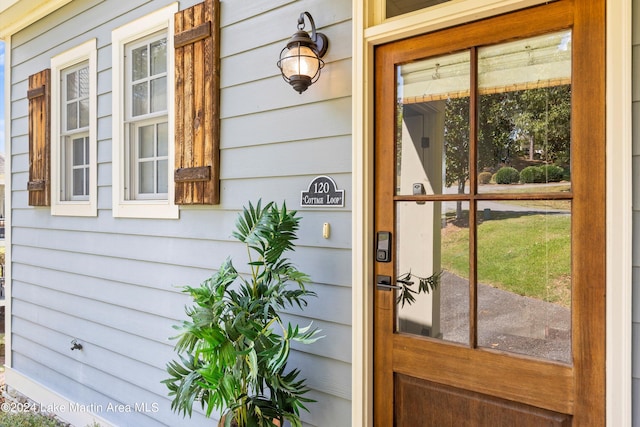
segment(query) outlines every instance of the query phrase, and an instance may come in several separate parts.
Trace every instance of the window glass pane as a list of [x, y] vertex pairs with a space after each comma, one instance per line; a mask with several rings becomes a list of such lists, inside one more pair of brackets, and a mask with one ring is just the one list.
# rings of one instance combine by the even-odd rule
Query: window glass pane
[[83, 168], [73, 169], [73, 196], [82, 196], [89, 193], [85, 193], [85, 169]]
[[66, 75], [66, 101], [70, 101], [78, 98], [78, 81], [77, 77], [78, 77], [76, 72], [71, 72]]
[[158, 170], [157, 193], [168, 193], [168, 160], [159, 160], [158, 163]]
[[484, 347], [567, 363], [571, 363], [571, 209], [569, 200], [546, 201], [552, 206], [541, 206], [533, 201], [514, 201], [500, 203], [487, 201], [479, 203], [477, 236], [478, 248], [477, 274], [478, 278], [478, 344]]
[[162, 77], [151, 81], [151, 112], [163, 111], [167, 109], [167, 81], [166, 77]]
[[78, 104], [75, 102], [66, 105], [66, 129], [69, 130], [78, 129]]
[[138, 84], [133, 85], [133, 98], [132, 100], [133, 116], [136, 116], [148, 113], [148, 95], [147, 90], [148, 82], [143, 82]]
[[157, 127], [158, 148], [157, 156], [168, 156], [168, 123], [160, 123]]
[[146, 45], [132, 50], [132, 61], [131, 65], [132, 69], [132, 80], [135, 81], [148, 77], [148, 49]]
[[87, 66], [78, 70], [78, 95], [80, 98], [89, 97], [89, 70]]
[[479, 93], [478, 150], [479, 192], [513, 192], [528, 191], [511, 184], [535, 185], [538, 192], [570, 191], [571, 112], [571, 31], [555, 33], [479, 49], [478, 78]]
[[154, 157], [155, 152], [154, 127], [153, 125], [148, 125], [148, 126], [139, 127], [139, 158], [149, 158]]
[[436, 5], [447, 2], [452, 0], [386, 0], [386, 17], [389, 18], [399, 15], [411, 12]]
[[80, 101], [79, 102], [79, 127], [88, 127], [89, 125], [89, 101], [88, 99], [84, 99]]
[[[409, 291], [395, 290], [398, 301], [397, 320], [397, 330], [400, 332], [431, 337], [453, 342], [469, 344], [469, 249], [468, 202], [460, 202], [459, 208], [457, 202], [398, 202], [396, 206], [396, 247], [398, 276], [395, 280], [395, 284]], [[456, 217], [458, 209], [461, 213], [460, 220]], [[424, 292], [417, 292], [422, 284]], [[403, 295], [409, 296], [403, 300]]]
[[84, 138], [85, 152], [85, 164], [88, 165], [90, 164], [90, 153], [89, 138], [87, 137]]
[[420, 194], [435, 194], [468, 193], [469, 161], [469, 132], [470, 56], [468, 51], [402, 65], [398, 69], [397, 83], [396, 160], [397, 194], [403, 195]]
[[139, 162], [139, 193], [154, 193], [154, 162], [152, 161]]
[[72, 162], [73, 166], [84, 165], [85, 163], [85, 138], [74, 138], [73, 141], [73, 160]]
[[167, 70], [166, 45], [166, 38], [164, 38], [155, 42], [151, 43], [151, 75], [157, 75], [155, 74], [165, 73]]
[[84, 195], [87, 196], [90, 194], [89, 181], [88, 172], [89, 174], [89, 167], [88, 167], [84, 169], [84, 177], [85, 187], [85, 191]]

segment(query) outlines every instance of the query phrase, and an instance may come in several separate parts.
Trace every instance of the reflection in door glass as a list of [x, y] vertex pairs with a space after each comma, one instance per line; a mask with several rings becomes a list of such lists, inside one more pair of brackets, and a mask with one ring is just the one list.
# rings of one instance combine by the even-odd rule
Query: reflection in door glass
[[478, 138], [478, 189], [480, 193], [495, 192], [518, 192], [511, 184], [528, 184], [551, 183], [556, 184], [537, 188], [541, 191], [557, 191], [557, 186], [570, 190], [571, 118], [571, 31], [559, 32], [478, 49], [478, 81], [479, 103]]
[[[407, 291], [398, 290], [397, 331], [405, 333], [431, 337], [464, 344], [469, 344], [469, 282], [468, 278], [469, 250], [468, 215], [457, 218], [455, 213], [459, 210], [468, 214], [468, 202], [455, 202], [398, 202], [396, 210], [397, 284]], [[459, 269], [455, 274], [445, 269], [444, 265], [455, 265]]]
[[567, 363], [571, 362], [571, 217], [570, 200], [545, 201], [543, 206], [536, 201], [514, 200], [507, 202], [483, 202], [478, 204], [477, 252], [478, 300], [478, 346]]
[[396, 193], [401, 195], [424, 194], [447, 194], [468, 192], [467, 182], [469, 175], [469, 114], [470, 60], [469, 52], [463, 52], [402, 65], [397, 70], [397, 94], [398, 98], [396, 124]]

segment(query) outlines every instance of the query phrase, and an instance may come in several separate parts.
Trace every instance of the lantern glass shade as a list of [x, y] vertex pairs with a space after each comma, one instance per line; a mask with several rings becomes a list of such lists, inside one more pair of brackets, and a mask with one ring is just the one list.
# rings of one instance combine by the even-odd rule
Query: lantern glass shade
[[[327, 51], [328, 43], [328, 39], [323, 33], [316, 33], [315, 24], [311, 15], [307, 12], [303, 12], [298, 19], [298, 30], [287, 43], [286, 47], [280, 52], [280, 56], [277, 64], [285, 81], [291, 85], [297, 92], [301, 93], [305, 91], [309, 86], [317, 81], [324, 63], [321, 59]], [[304, 29], [304, 21], [305, 15], [308, 19], [312, 28], [311, 36]]]
[[282, 74], [283, 74], [285, 78], [290, 79], [294, 76], [307, 76], [308, 78], [313, 80], [317, 75], [320, 68], [320, 61], [315, 52], [310, 48], [306, 46], [296, 46], [289, 49], [284, 55], [281, 61]]

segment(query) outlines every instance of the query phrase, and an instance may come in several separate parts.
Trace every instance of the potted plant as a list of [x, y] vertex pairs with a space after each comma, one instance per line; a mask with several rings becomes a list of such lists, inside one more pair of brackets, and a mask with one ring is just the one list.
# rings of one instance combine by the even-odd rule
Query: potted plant
[[293, 249], [300, 218], [283, 203], [282, 209], [272, 202], [263, 206], [259, 200], [255, 207], [250, 203], [238, 217], [233, 236], [245, 244], [248, 252], [248, 274], [239, 274], [229, 257], [216, 272], [197, 287], [184, 287], [183, 291], [192, 297], [193, 305], [185, 309], [189, 318], [176, 327], [180, 332], [175, 347], [180, 359], [169, 362], [167, 368], [170, 377], [164, 381], [172, 398], [172, 410], [191, 417], [193, 404], [199, 401], [209, 417], [215, 408], [223, 415], [220, 425], [245, 427], [281, 425], [287, 419], [293, 427], [301, 426], [300, 409], [308, 410], [303, 404], [314, 401], [304, 396], [308, 389], [298, 369], [287, 369], [286, 365], [292, 342], [311, 343], [318, 339], [318, 330], [309, 326], [302, 328], [283, 322], [280, 315], [282, 310], [292, 306], [307, 306], [306, 298], [316, 294], [304, 286], [310, 281], [308, 275], [299, 271], [283, 254]]

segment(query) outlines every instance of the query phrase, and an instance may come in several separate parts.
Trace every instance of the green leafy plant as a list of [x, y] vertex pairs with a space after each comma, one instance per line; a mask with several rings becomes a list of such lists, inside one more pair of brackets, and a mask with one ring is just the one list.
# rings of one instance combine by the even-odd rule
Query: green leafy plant
[[0, 412], [0, 427], [59, 427], [68, 424], [64, 424], [51, 417], [31, 412], [21, 412], [17, 413], [7, 412]]
[[[395, 281], [401, 288], [398, 290], [397, 303], [403, 307], [407, 304], [410, 305], [415, 302], [415, 296], [422, 293], [426, 293], [427, 294], [434, 290], [439, 286], [442, 273], [442, 271], [439, 271], [428, 277], [423, 277], [417, 276], [409, 272], [402, 275]], [[413, 281], [418, 280], [418, 286], [417, 290], [412, 288], [415, 282]]]
[[519, 180], [519, 172], [515, 168], [511, 167], [503, 167], [498, 170], [496, 174], [495, 181], [498, 184], [508, 184], [517, 183]]
[[540, 183], [545, 182], [545, 176], [543, 171], [540, 167], [536, 166], [528, 166], [520, 171], [520, 182], [525, 183]]
[[555, 165], [543, 165], [540, 167], [543, 174], [546, 178], [546, 182], [559, 182], [564, 179], [565, 171], [562, 167]]
[[189, 318], [176, 328], [180, 331], [175, 348], [180, 358], [166, 365], [170, 377], [164, 381], [172, 398], [172, 410], [191, 417], [193, 405], [198, 401], [209, 417], [215, 408], [224, 415], [224, 426], [236, 425], [240, 427], [273, 426], [288, 420], [293, 427], [301, 426], [300, 409], [308, 410], [303, 404], [314, 401], [304, 396], [309, 390], [297, 369], [287, 370], [286, 364], [293, 341], [309, 344], [318, 339], [318, 330], [309, 326], [301, 328], [284, 323], [280, 315], [281, 310], [294, 306], [302, 308], [307, 305], [306, 298], [316, 294], [305, 287], [309, 280], [308, 275], [299, 271], [283, 254], [293, 249], [300, 218], [283, 204], [281, 209], [274, 202], [263, 206], [259, 200], [255, 207], [250, 203], [238, 217], [233, 236], [246, 245], [250, 272], [247, 278], [239, 274], [229, 258], [224, 262], [216, 273], [196, 287], [185, 287], [183, 291], [192, 297], [194, 305], [185, 309]]

